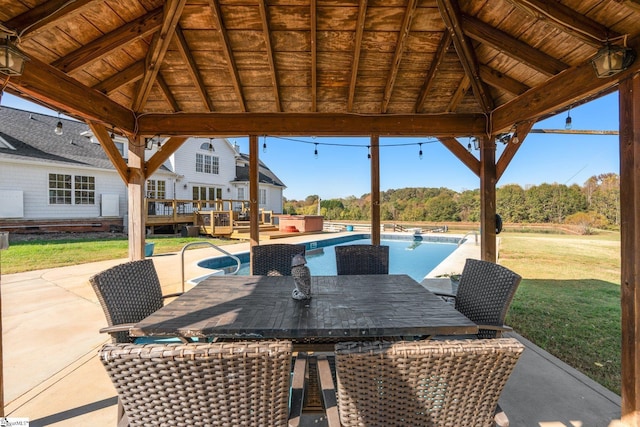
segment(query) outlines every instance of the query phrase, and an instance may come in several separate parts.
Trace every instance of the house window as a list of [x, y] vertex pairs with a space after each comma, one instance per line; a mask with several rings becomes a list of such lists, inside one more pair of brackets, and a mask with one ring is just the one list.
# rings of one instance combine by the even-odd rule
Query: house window
[[80, 204], [91, 205], [95, 204], [95, 178], [92, 176], [75, 176], [74, 189], [74, 199], [75, 204]]
[[64, 174], [49, 174], [49, 204], [95, 204], [95, 177], [89, 176], [75, 176]]
[[147, 197], [154, 199], [166, 199], [166, 181], [162, 180], [147, 180]]
[[238, 187], [237, 192], [237, 199], [240, 200], [245, 200], [245, 191], [244, 187]]
[[196, 153], [196, 172], [201, 172], [211, 174], [219, 174], [219, 157], [215, 156], [207, 155]]
[[259, 204], [263, 206], [265, 206], [267, 203], [267, 193], [266, 189], [259, 189]]
[[49, 204], [71, 204], [72, 194], [71, 187], [72, 189], [72, 179], [71, 175], [57, 174], [49, 174]]

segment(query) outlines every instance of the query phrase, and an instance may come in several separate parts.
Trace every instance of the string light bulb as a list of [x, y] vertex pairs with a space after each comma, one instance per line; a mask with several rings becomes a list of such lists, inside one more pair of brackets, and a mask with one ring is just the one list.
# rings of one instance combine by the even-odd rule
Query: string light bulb
[[262, 149], [263, 149], [263, 153], [266, 153], [267, 151], [266, 136], [265, 136], [263, 140], [263, 144]]
[[467, 145], [467, 149], [470, 153], [472, 149], [471, 141], [471, 138], [470, 138], [468, 143]]
[[520, 140], [518, 136], [517, 130], [517, 126], [515, 124], [514, 126], [514, 131], [512, 136], [510, 140], [511, 142], [515, 144], [519, 144]]
[[208, 150], [211, 152], [215, 151], [214, 148], [212, 141], [212, 138], [209, 138]]
[[54, 129], [54, 133], [57, 135], [63, 135], [63, 127], [62, 123], [60, 119], [60, 113], [58, 113], [58, 121], [55, 128]]
[[572, 119], [570, 115], [571, 107], [569, 107], [567, 117], [565, 121], [565, 129], [568, 130], [572, 129]]
[[422, 160], [423, 158], [422, 143], [419, 143], [419, 159]]
[[370, 159], [371, 159], [370, 148], [370, 146], [367, 146], [368, 153], [367, 154], [367, 158]]
[[113, 125], [112, 128], [110, 135], [110, 138], [113, 139], [115, 138], [114, 127]]
[[318, 143], [314, 143], [315, 146], [314, 151], [314, 158], [318, 159], [318, 153], [317, 146], [318, 148]]

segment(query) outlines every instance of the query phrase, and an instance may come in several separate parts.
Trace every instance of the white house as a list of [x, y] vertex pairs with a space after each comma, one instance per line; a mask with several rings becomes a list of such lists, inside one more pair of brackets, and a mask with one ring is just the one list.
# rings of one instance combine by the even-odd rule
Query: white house
[[[127, 212], [127, 196], [126, 187], [87, 125], [81, 122], [0, 106], [0, 231], [4, 231], [101, 230], [120, 230]], [[158, 199], [209, 200], [227, 199], [248, 200], [248, 156], [239, 152], [238, 147], [225, 139], [190, 138], [147, 180], [146, 197]], [[259, 207], [277, 213], [282, 213], [284, 184], [261, 162], [260, 166]], [[126, 158], [128, 140], [114, 135], [117, 144]], [[147, 154], [149, 158], [158, 148], [158, 140], [149, 140]], [[62, 125], [62, 132], [54, 131], [58, 122]]]

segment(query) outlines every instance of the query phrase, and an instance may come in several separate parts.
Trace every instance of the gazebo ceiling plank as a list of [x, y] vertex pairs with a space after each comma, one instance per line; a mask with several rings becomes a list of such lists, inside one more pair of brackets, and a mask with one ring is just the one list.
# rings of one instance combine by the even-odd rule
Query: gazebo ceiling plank
[[180, 106], [174, 96], [160, 72], [156, 77], [156, 81], [159, 89], [164, 97], [171, 107], [172, 111], [176, 112], [181, 110]]
[[[354, 38], [352, 58], [352, 62], [349, 68], [350, 70], [349, 87], [347, 99], [347, 111], [353, 111], [353, 107], [357, 82], [358, 84], [358, 75], [360, 68], [360, 60], [362, 52], [364, 36], [364, 31], [366, 16], [366, 12], [368, 4], [367, 0], [359, 0], [359, 4]], [[348, 42], [348, 46], [352, 45]]]
[[[264, 35], [265, 49], [266, 50], [265, 54], [270, 69], [270, 73], [272, 81], [272, 91], [277, 111], [282, 111], [279, 82], [278, 83], [277, 67], [274, 52], [272, 46], [270, 32], [270, 10], [263, 0], [259, 0], [258, 3], [259, 13], [260, 11], [261, 26]], [[274, 23], [274, 28], [283, 28]], [[295, 19], [299, 15], [295, 13], [292, 15]]]

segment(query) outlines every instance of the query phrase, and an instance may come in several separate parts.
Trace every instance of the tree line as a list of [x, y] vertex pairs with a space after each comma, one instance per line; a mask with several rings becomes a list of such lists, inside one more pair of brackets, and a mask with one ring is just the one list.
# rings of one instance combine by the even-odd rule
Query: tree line
[[[507, 184], [496, 189], [497, 211], [506, 223], [546, 223], [579, 225], [586, 234], [593, 228], [617, 228], [620, 220], [620, 199], [619, 176], [613, 172], [590, 177], [582, 186], [575, 184], [569, 186], [555, 183], [528, 186], [524, 188], [517, 184]], [[480, 189], [458, 192], [445, 188], [415, 188], [391, 189], [380, 193], [380, 212], [382, 221], [471, 222], [478, 222], [480, 218]], [[358, 198], [354, 196], [320, 201], [320, 213], [328, 221], [359, 221], [370, 220], [371, 194], [365, 194]], [[310, 195], [303, 200], [285, 200], [283, 213], [312, 215], [317, 214], [318, 195]]]

